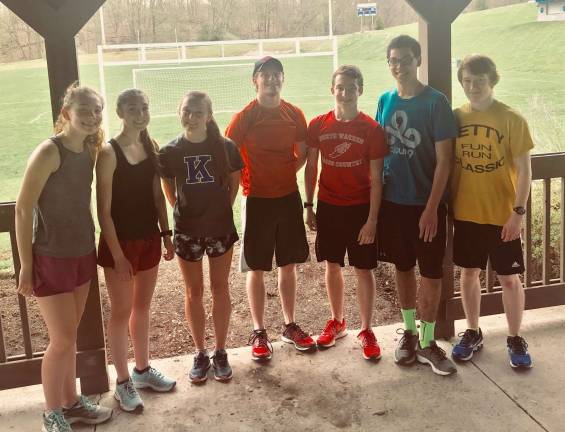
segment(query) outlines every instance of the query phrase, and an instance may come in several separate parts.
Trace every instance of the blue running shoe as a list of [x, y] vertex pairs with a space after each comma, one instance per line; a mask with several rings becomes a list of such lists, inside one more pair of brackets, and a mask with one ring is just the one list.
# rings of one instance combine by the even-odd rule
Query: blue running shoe
[[470, 360], [473, 356], [474, 352], [480, 350], [483, 345], [483, 338], [481, 329], [479, 328], [478, 332], [472, 329], [468, 329], [463, 333], [458, 334], [461, 338], [459, 342], [453, 347], [452, 354], [452, 359], [459, 361], [466, 361]]
[[194, 357], [193, 366], [189, 373], [189, 380], [193, 383], [199, 383], [203, 382], [207, 380], [207, 373], [211, 366], [210, 359], [208, 353], [204, 351], [199, 351]]
[[532, 368], [532, 362], [531, 357], [527, 350], [528, 345], [522, 337], [518, 336], [513, 337], [509, 336], [507, 338], [507, 344], [511, 367], [516, 368]]

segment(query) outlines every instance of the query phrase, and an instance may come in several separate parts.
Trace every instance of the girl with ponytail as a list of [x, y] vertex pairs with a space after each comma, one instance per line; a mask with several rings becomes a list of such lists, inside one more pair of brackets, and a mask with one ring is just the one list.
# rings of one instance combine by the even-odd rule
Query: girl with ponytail
[[[108, 342], [117, 374], [117, 382], [114, 396], [124, 411], [138, 411], [143, 409], [143, 402], [136, 388], [149, 388], [161, 392], [170, 391], [177, 383], [149, 365], [149, 344], [150, 306], [156, 282], [163, 241], [165, 250], [163, 255], [166, 260], [172, 260], [174, 253], [168, 222], [165, 200], [157, 173], [157, 147], [147, 130], [150, 118], [147, 96], [139, 89], [128, 89], [119, 94], [117, 101], [117, 114], [122, 121], [122, 128], [119, 134], [101, 149], [96, 166], [98, 215], [101, 231], [98, 253], [98, 264], [104, 268], [105, 279], [111, 305], [111, 314], [108, 325]], [[133, 343], [135, 366], [131, 375], [128, 369], [128, 326]]]
[[240, 172], [243, 164], [235, 144], [229, 139], [222, 137], [212, 114], [212, 102], [206, 93], [194, 91], [187, 94], [181, 101], [179, 112], [183, 133], [160, 150], [159, 159], [165, 194], [174, 211], [175, 227], [174, 243], [180, 269], [185, 282], [185, 314], [196, 348], [193, 367], [189, 373], [189, 379], [193, 382], [205, 382], [211, 363], [205, 344], [205, 313], [203, 303], [204, 282], [202, 260], [204, 254], [208, 254], [210, 282], [213, 301], [212, 313], [215, 337], [215, 348], [213, 358], [214, 378], [219, 381], [229, 381], [233, 375], [225, 349], [231, 311], [228, 281], [231, 264], [233, 245], [238, 238], [233, 220], [232, 207], [238, 191]]
[[34, 295], [48, 330], [49, 342], [42, 359], [41, 374], [45, 403], [42, 432], [69, 432], [73, 422], [96, 424], [109, 420], [113, 410], [94, 404], [86, 397], [76, 393], [76, 343], [77, 331], [85, 306], [91, 280], [96, 274], [96, 259], [93, 217], [90, 209], [94, 162], [104, 136], [101, 128], [103, 101], [99, 94], [92, 89], [74, 83], [66, 91], [59, 116], [56, 122], [54, 136], [41, 143], [30, 156], [16, 204], [16, 236], [21, 266], [18, 293], [25, 296]]

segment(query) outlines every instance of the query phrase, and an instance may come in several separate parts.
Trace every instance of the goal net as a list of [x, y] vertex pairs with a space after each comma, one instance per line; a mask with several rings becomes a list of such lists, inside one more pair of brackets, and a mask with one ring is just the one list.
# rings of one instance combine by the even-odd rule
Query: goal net
[[[149, 97], [152, 117], [172, 117], [177, 115], [179, 103], [183, 95], [192, 90], [206, 91], [211, 97], [215, 113], [233, 113], [244, 107], [255, 95], [251, 77], [254, 61], [264, 56], [269, 55], [279, 58], [285, 67], [285, 84], [283, 88], [283, 98], [298, 105], [319, 104], [325, 107], [331, 102], [331, 96], [327, 90], [331, 75], [337, 66], [337, 37], [331, 36], [293, 38], [198, 42], [184, 42], [145, 44], [99, 45], [98, 50], [98, 63], [101, 92], [107, 102], [104, 114], [104, 125], [107, 133], [118, 130], [119, 120], [114, 116], [110, 117], [117, 94], [122, 90], [133, 86], [142, 89]], [[324, 79], [329, 82], [321, 93], [319, 82]]]

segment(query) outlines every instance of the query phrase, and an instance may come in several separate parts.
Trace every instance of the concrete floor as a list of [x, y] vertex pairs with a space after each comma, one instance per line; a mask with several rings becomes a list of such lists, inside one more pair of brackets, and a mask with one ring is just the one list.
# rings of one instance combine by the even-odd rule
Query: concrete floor
[[[146, 410], [141, 414], [131, 414], [120, 411], [111, 392], [97, 397], [103, 405], [114, 407], [114, 416], [108, 423], [97, 426], [74, 426], [77, 431], [161, 432], [208, 431], [436, 431], [510, 431], [514, 432], [565, 431], [565, 404], [560, 397], [565, 381], [565, 370], [555, 361], [565, 343], [565, 306], [525, 312], [523, 332], [534, 361], [534, 369], [518, 372], [510, 368], [506, 352], [506, 324], [504, 315], [482, 318], [481, 323], [485, 338], [485, 347], [469, 363], [458, 365], [458, 373], [450, 377], [443, 377], [433, 374], [429, 367], [420, 364], [402, 368], [394, 364], [393, 353], [399, 336], [394, 332], [400, 325], [374, 328], [383, 350], [383, 357], [377, 364], [363, 360], [353, 330], [332, 349], [303, 355], [287, 344], [276, 343], [272, 361], [264, 366], [251, 361], [248, 347], [229, 350], [230, 360], [234, 370], [234, 379], [227, 385], [210, 379], [200, 386], [189, 384], [186, 374], [192, 363], [192, 356], [186, 356], [154, 361], [153, 365], [163, 372], [178, 379], [177, 387], [171, 394], [142, 393]], [[42, 394], [40, 385], [0, 392], [0, 431], [39, 431], [41, 427]], [[465, 322], [456, 322], [456, 331], [464, 331]], [[441, 346], [450, 353], [450, 342], [440, 342]]]

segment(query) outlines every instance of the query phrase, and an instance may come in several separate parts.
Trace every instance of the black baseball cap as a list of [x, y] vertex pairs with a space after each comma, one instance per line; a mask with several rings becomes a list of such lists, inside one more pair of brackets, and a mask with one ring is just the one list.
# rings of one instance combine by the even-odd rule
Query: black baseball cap
[[283, 66], [281, 62], [277, 59], [273, 57], [269, 56], [266, 56], [256, 61], [254, 65], [253, 76], [254, 76], [263, 69], [267, 65], [271, 66], [278, 71], [283, 72]]

